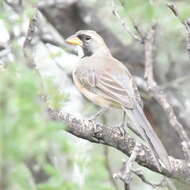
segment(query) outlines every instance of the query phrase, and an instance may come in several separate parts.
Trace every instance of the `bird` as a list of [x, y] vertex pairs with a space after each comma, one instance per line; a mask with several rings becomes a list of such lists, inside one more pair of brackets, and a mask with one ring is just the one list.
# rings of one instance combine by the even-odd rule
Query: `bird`
[[[158, 170], [160, 170], [162, 164], [166, 169], [170, 170], [170, 164], [167, 152], [164, 146], [150, 124], [145, 115], [143, 111], [142, 105], [142, 101], [136, 84], [131, 74], [125, 65], [120, 62], [120, 61], [113, 57], [109, 49], [104, 40], [96, 31], [90, 30], [80, 30], [69, 37], [64, 41], [67, 43], [79, 47], [83, 50], [83, 54], [80, 59], [76, 67], [73, 71], [73, 80], [75, 85], [84, 96], [92, 102], [97, 105], [103, 108], [102, 110], [108, 109], [111, 107], [123, 110], [124, 113], [133, 125], [135, 129], [148, 144], [152, 152], [157, 163]], [[95, 115], [98, 116], [101, 111]]]

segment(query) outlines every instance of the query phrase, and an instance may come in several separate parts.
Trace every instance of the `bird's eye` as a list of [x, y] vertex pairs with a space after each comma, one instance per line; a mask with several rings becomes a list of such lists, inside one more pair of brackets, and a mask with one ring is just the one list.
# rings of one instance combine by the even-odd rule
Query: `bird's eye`
[[84, 40], [85, 38], [85, 41], [88, 41], [92, 38], [89, 36], [85, 36]]

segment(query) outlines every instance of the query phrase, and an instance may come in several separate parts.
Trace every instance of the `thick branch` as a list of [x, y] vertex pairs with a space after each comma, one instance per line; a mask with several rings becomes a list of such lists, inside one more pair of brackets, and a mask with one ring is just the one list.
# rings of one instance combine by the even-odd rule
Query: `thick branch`
[[[49, 108], [48, 114], [50, 118], [56, 121], [65, 121], [68, 126], [67, 131], [72, 134], [76, 136], [87, 140], [91, 142], [103, 144], [113, 147], [121, 151], [128, 156], [131, 154], [135, 146], [135, 141], [123, 128], [117, 127], [113, 127], [107, 126], [92, 122], [93, 121], [83, 119], [79, 119], [68, 113], [55, 111]], [[175, 178], [186, 183], [190, 183], [190, 163], [187, 163], [183, 160], [176, 159], [172, 157], [169, 157], [171, 163], [172, 169], [170, 172], [163, 168], [161, 174], [170, 177]], [[150, 169], [154, 171], [159, 172], [154, 161], [153, 156], [149, 148], [142, 144], [140, 144], [140, 150], [141, 150], [138, 154], [136, 158], [137, 163]]]

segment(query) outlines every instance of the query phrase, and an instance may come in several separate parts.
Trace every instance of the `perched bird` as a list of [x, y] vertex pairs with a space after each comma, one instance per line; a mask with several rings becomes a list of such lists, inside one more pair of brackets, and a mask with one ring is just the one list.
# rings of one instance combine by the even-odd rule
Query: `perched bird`
[[94, 103], [104, 108], [113, 107], [123, 109], [128, 118], [134, 127], [144, 140], [146, 140], [151, 149], [152, 150], [157, 162], [160, 165], [159, 159], [163, 165], [168, 169], [170, 168], [170, 164], [167, 153], [163, 145], [151, 126], [144, 114], [141, 104], [141, 99], [136, 85], [130, 73], [126, 67], [119, 61], [112, 56], [110, 50], [106, 45], [102, 37], [94, 31], [90, 30], [81, 30], [66, 39], [66, 43], [74, 45], [79, 46], [83, 49], [83, 56], [80, 60], [78, 65], [73, 72], [73, 79], [76, 86], [82, 94]]

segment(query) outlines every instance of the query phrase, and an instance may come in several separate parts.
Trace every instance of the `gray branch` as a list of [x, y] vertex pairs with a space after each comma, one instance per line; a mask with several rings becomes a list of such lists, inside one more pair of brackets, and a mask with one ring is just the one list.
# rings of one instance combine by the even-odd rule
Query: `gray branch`
[[[98, 143], [107, 145], [115, 148], [122, 152], [128, 156], [130, 156], [135, 146], [135, 139], [130, 136], [127, 131], [120, 127], [113, 127], [107, 126], [97, 123], [91, 121], [86, 119], [80, 119], [68, 113], [56, 111], [49, 108], [48, 112], [49, 118], [56, 121], [65, 122], [68, 126], [65, 130], [76, 136], [94, 143]], [[169, 171], [164, 168], [159, 172], [154, 161], [153, 156], [150, 149], [146, 146], [140, 143], [140, 150], [136, 156], [136, 162], [145, 167], [162, 174], [166, 176], [174, 178], [186, 183], [190, 184], [190, 163], [183, 160], [172, 158], [174, 157], [169, 157], [172, 169]]]
[[147, 81], [147, 86], [149, 91], [153, 96], [155, 99], [161, 106], [165, 112], [168, 118], [170, 124], [177, 133], [179, 136], [181, 140], [181, 143], [185, 158], [189, 161], [190, 159], [190, 141], [186, 132], [184, 129], [183, 125], [179, 122], [174, 112], [173, 108], [168, 101], [166, 96], [163, 90], [161, 90], [154, 79], [153, 68], [153, 52], [155, 35], [156, 29], [156, 25], [152, 25], [147, 35], [147, 37], [145, 41], [145, 77]]
[[190, 60], [190, 18], [185, 20], [184, 22], [183, 20], [180, 16], [175, 5], [173, 4], [167, 4], [168, 7], [177, 18], [178, 18], [182, 25], [184, 25], [184, 26], [186, 30], [187, 35], [186, 36], [186, 47], [189, 58]]

